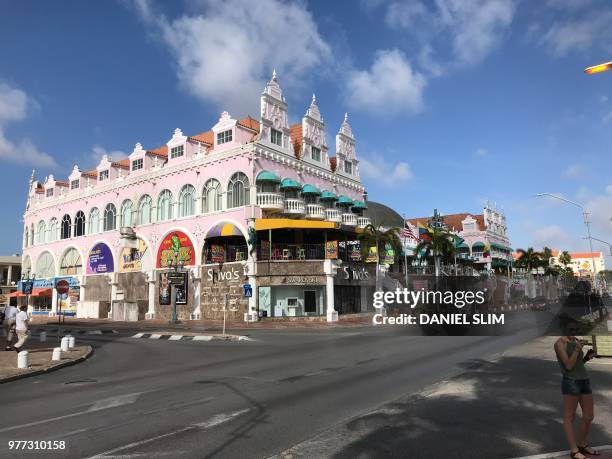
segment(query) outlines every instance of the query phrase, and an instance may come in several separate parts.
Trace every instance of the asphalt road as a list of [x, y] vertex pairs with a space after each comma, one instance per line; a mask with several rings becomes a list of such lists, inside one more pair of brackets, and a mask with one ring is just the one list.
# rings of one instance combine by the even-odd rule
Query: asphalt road
[[[47, 457], [190, 457], [266, 458], [320, 433], [346, 419], [373, 409], [401, 396], [424, 389], [435, 382], [458, 373], [465, 362], [490, 357], [537, 335], [536, 320], [526, 319], [526, 325], [517, 335], [500, 337], [468, 337], [410, 336], [407, 329], [401, 326], [302, 330], [255, 330], [248, 333], [255, 340], [244, 342], [216, 342], [162, 341], [130, 338], [127, 334], [80, 338], [95, 345], [94, 357], [83, 363], [53, 373], [0, 385], [0, 457], [19, 457], [31, 455]], [[62, 440], [66, 442], [66, 450], [50, 452], [8, 451], [9, 440]]]

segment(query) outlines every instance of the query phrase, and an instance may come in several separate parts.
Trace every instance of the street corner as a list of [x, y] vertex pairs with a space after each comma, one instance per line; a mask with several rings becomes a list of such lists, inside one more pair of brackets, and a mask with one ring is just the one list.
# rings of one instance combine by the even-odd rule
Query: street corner
[[0, 384], [57, 370], [61, 368], [79, 363], [89, 358], [93, 353], [93, 347], [89, 345], [76, 345], [72, 348], [66, 351], [60, 351], [59, 360], [53, 360], [54, 348], [50, 343], [45, 342], [43, 343], [33, 343], [23, 350], [27, 352], [27, 360], [25, 368], [19, 368], [19, 355], [14, 351], [6, 351], [0, 352]]
[[244, 335], [222, 334], [209, 334], [187, 333], [182, 333], [180, 334], [160, 331], [145, 333], [137, 333], [132, 336], [132, 338], [141, 339], [147, 339], [171, 341], [191, 341], [200, 342], [223, 341], [231, 341], [235, 342], [242, 341], [254, 341], [254, 339]]
[[[517, 457], [511, 459], [566, 459], [570, 454], [570, 450], [561, 451], [555, 452], [538, 454], [534, 455]], [[586, 455], [587, 458], [596, 457], [600, 459], [612, 459], [612, 445], [605, 445], [603, 446], [592, 446], [593, 449], [600, 453], [600, 455]]]

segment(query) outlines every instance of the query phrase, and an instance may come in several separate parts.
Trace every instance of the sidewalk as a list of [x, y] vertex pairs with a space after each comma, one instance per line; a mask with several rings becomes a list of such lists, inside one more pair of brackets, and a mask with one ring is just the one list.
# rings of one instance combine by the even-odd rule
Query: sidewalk
[[[548, 453], [529, 456], [524, 456], [516, 459], [567, 459], [571, 451], [567, 450], [553, 453]], [[601, 459], [612, 459], [612, 445], [603, 445], [605, 446], [592, 447], [599, 452], [600, 452], [600, 456], [589, 456], [594, 457]]]
[[59, 361], [51, 361], [53, 348], [59, 346], [54, 341], [42, 342], [31, 340], [26, 343], [24, 350], [28, 350], [29, 364], [29, 369], [17, 369], [17, 353], [14, 351], [8, 351], [0, 350], [0, 384], [25, 377], [32, 376], [74, 364], [82, 361], [89, 357], [93, 351], [92, 347], [88, 345], [78, 345], [67, 352], [62, 352], [62, 359]]

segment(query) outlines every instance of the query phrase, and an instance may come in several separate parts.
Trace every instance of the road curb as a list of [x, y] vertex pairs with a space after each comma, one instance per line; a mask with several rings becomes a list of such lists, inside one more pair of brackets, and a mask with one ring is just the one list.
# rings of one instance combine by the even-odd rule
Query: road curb
[[168, 341], [200, 341], [204, 342], [215, 341], [253, 341], [253, 339], [243, 335], [186, 335], [162, 333], [137, 333], [131, 338], [142, 339], [167, 340]]
[[88, 345], [88, 350], [85, 355], [82, 356], [75, 359], [64, 361], [46, 368], [26, 373], [11, 376], [0, 379], [0, 384], [6, 383], [25, 378], [39, 375], [55, 371], [59, 369], [79, 363], [87, 359], [92, 355], [94, 350], [92, 346]]
[[[527, 456], [523, 456], [514, 458], [512, 459], [556, 459], [560, 457], [564, 457], [569, 456], [570, 452], [568, 449], [564, 451], [560, 451], [551, 453], [546, 453]], [[606, 452], [612, 450], [612, 445], [603, 445], [601, 446], [592, 446], [592, 448], [600, 452]], [[596, 457], [598, 456], [588, 455], [588, 458]]]

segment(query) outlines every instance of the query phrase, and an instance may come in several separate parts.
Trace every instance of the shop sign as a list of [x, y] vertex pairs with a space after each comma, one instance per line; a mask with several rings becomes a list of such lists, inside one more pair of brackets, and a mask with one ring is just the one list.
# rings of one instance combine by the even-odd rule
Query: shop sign
[[88, 261], [86, 269], [87, 274], [91, 274], [112, 273], [114, 270], [113, 256], [110, 248], [105, 243], [98, 243], [90, 250], [88, 257]]
[[180, 231], [175, 231], [168, 234], [161, 242], [157, 256], [157, 268], [168, 268], [168, 260], [172, 260], [172, 263], [175, 263], [175, 255], [178, 254], [178, 261], [182, 261], [183, 265], [187, 266], [195, 264], [195, 250], [193, 244], [187, 235]]
[[347, 266], [343, 266], [344, 279], [349, 280], [364, 281], [369, 280], [369, 274], [365, 267], [358, 268]]
[[212, 244], [211, 247], [211, 261], [214, 263], [223, 263], [225, 260], [225, 249], [223, 245]]
[[338, 257], [338, 241], [327, 241], [325, 245], [325, 251], [326, 259], [337, 259]]
[[285, 282], [289, 284], [319, 284], [319, 281], [317, 276], [288, 276], [285, 278]]
[[142, 260], [147, 250], [147, 246], [143, 239], [138, 239], [138, 248], [131, 248], [125, 247], [122, 251], [120, 256], [119, 265], [119, 272], [138, 272], [142, 271]]
[[[212, 282], [219, 281], [237, 281], [241, 278], [240, 270], [234, 267], [230, 267], [223, 270], [211, 268], [207, 270], [207, 277], [208, 281]], [[243, 267], [243, 275], [245, 275]]]

